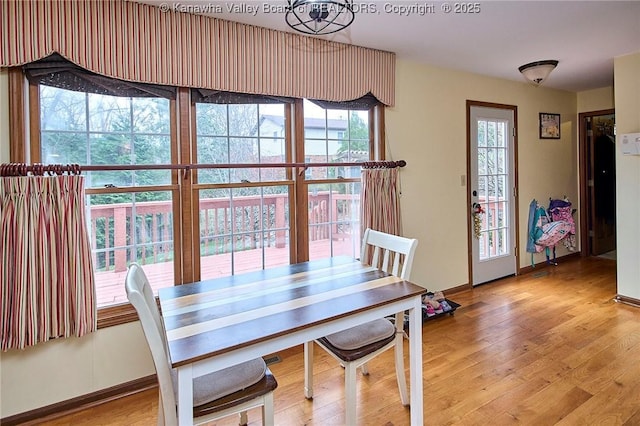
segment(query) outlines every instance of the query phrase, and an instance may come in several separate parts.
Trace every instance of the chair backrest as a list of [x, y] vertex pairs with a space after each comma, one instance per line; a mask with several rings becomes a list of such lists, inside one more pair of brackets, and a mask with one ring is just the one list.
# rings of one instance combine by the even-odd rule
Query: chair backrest
[[416, 248], [417, 248], [418, 240], [385, 233], [367, 228], [365, 231], [361, 251], [361, 260], [366, 263], [367, 248], [372, 246], [373, 252], [370, 264], [386, 272], [406, 280], [410, 279], [412, 265]]
[[176, 404], [166, 343], [163, 325], [153, 292], [146, 275], [138, 264], [134, 263], [129, 266], [125, 281], [125, 287], [128, 299], [137, 311], [154, 363], [158, 379], [164, 419], [166, 425], [173, 425], [177, 424]]

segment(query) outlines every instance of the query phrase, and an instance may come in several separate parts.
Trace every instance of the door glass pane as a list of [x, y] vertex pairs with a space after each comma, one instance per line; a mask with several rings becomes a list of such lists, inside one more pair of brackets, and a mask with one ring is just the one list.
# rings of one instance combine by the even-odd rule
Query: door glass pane
[[487, 174], [491, 175], [496, 173], [497, 171], [497, 154], [495, 149], [488, 149], [487, 156]]
[[497, 195], [496, 199], [499, 200], [505, 200], [507, 195], [505, 191], [506, 187], [506, 176], [504, 175], [498, 175], [497, 177], [496, 175], [497, 185]]
[[505, 174], [507, 169], [506, 168], [506, 159], [507, 161], [506, 153], [506, 149], [497, 149], [497, 173]]
[[486, 202], [487, 192], [486, 183], [487, 179], [486, 176], [479, 176], [478, 179], [478, 199], [479, 203], [483, 203]]
[[487, 145], [488, 147], [492, 147], [496, 146], [496, 123], [490, 120], [487, 124]]
[[488, 158], [487, 149], [483, 148], [478, 148], [478, 153], [477, 151], [478, 159], [478, 175], [482, 176], [487, 174], [487, 164]]
[[497, 147], [506, 148], [508, 143], [506, 122], [496, 122], [496, 145]]
[[487, 147], [487, 122], [483, 120], [478, 120], [477, 123], [477, 127], [478, 135], [477, 144], [478, 148], [485, 147]]
[[[507, 148], [506, 122], [489, 120], [478, 120], [478, 158], [477, 162], [478, 176], [478, 203], [482, 206], [484, 211], [479, 242], [479, 260], [486, 260], [510, 253], [506, 240], [508, 233], [507, 222], [509, 189], [507, 183], [509, 178], [507, 172], [507, 161], [509, 154]], [[490, 148], [481, 148], [485, 144]]]

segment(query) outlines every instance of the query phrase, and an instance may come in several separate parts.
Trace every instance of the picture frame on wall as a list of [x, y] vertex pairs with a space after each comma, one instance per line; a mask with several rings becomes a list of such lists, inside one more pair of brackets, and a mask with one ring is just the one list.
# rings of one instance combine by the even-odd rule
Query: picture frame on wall
[[552, 113], [544, 113], [540, 112], [539, 115], [539, 139], [560, 139], [560, 128], [561, 130], [560, 114]]

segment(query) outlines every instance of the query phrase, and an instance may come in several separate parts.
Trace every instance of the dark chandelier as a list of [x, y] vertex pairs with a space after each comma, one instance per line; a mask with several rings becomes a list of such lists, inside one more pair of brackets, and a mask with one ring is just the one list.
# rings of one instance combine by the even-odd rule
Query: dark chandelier
[[353, 22], [355, 17], [354, 13], [353, 0], [288, 0], [288, 5], [285, 20], [290, 27], [300, 32], [315, 35], [323, 35], [337, 32], [347, 27]]

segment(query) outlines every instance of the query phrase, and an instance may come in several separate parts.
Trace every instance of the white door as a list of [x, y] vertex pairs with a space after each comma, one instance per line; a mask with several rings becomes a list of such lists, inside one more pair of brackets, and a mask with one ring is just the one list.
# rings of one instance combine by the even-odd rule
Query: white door
[[516, 205], [515, 200], [514, 145], [514, 111], [510, 109], [493, 108], [472, 105], [470, 111], [470, 172], [471, 212], [475, 212], [475, 207], [480, 206], [483, 212], [479, 214], [479, 220], [476, 227], [472, 216], [471, 229], [472, 259], [472, 284], [476, 285], [516, 273], [515, 230], [515, 221]]

